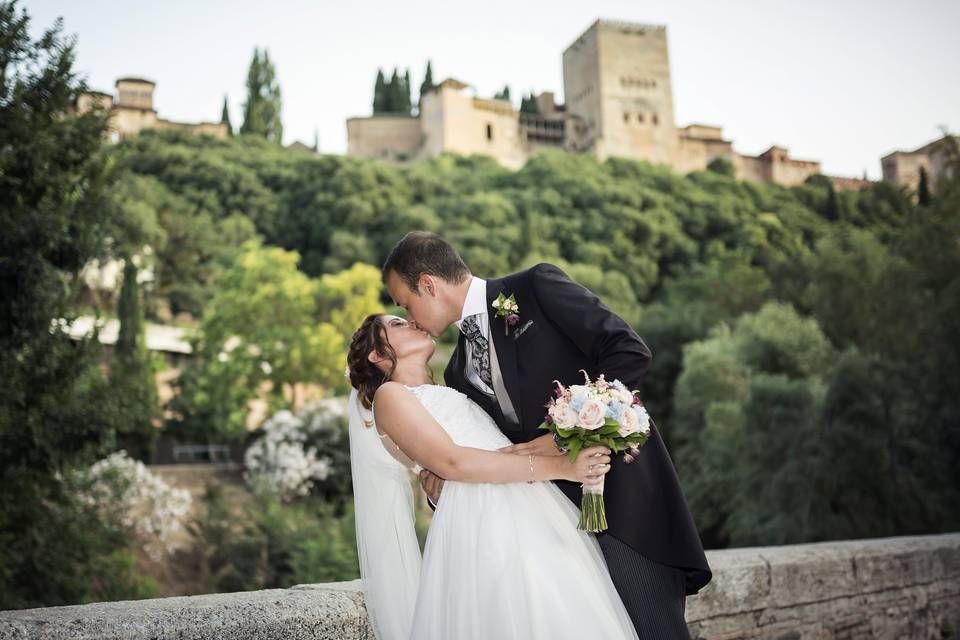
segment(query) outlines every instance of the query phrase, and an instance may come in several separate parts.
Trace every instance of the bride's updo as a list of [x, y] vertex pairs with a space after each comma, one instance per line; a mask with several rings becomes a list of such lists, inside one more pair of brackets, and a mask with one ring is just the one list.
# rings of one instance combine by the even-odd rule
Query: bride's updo
[[[397, 364], [396, 354], [386, 338], [382, 320], [382, 314], [370, 314], [364, 320], [351, 338], [347, 359], [350, 383], [357, 390], [362, 406], [371, 410], [375, 391], [389, 378]], [[385, 373], [367, 359], [371, 350], [390, 361], [389, 373]]]

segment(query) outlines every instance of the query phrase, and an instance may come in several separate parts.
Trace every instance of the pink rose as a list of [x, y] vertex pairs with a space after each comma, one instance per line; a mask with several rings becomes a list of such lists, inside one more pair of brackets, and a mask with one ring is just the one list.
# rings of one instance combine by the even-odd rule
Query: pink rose
[[578, 425], [588, 430], [595, 430], [600, 428], [605, 423], [606, 407], [602, 402], [594, 398], [591, 398], [584, 402], [578, 415]]
[[576, 422], [578, 417], [576, 412], [572, 409], [568, 403], [564, 402], [558, 402], [550, 407], [549, 414], [553, 419], [557, 427], [563, 429], [570, 429], [576, 426]]

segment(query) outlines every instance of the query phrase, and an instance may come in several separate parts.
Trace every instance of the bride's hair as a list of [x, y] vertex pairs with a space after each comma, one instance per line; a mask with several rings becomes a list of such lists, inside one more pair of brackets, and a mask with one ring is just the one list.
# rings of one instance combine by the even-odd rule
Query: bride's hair
[[[397, 364], [396, 354], [387, 340], [383, 329], [382, 314], [369, 314], [352, 336], [347, 358], [351, 385], [356, 389], [362, 405], [368, 410], [372, 408], [373, 397], [377, 389], [388, 380]], [[387, 373], [368, 360], [368, 354], [373, 350], [379, 355], [388, 359], [391, 364]]]
[[[397, 364], [397, 355], [387, 339], [382, 314], [369, 314], [352, 336], [347, 357], [349, 376], [352, 387], [356, 389], [359, 400], [366, 409], [372, 409], [374, 395], [379, 386], [390, 379]], [[368, 354], [374, 350], [380, 356], [390, 361], [390, 367], [387, 373], [368, 360]], [[434, 380], [432, 370], [427, 366], [427, 373], [430, 380]]]

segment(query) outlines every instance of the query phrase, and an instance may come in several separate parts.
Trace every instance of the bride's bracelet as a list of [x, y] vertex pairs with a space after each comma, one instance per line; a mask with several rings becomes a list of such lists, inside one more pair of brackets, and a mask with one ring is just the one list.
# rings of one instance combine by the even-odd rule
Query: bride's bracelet
[[530, 469], [530, 475], [531, 479], [526, 482], [529, 484], [533, 484], [535, 476], [534, 475], [533, 457], [532, 454], [528, 454], [528, 458]]

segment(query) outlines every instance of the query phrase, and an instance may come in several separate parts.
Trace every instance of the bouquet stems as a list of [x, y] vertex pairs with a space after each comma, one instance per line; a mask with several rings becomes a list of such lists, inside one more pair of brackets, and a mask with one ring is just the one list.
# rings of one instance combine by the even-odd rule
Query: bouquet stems
[[587, 486], [583, 485], [583, 492], [581, 504], [581, 514], [578, 529], [590, 532], [599, 532], [604, 531], [608, 528], [603, 497], [604, 484], [602, 479], [599, 484]]

